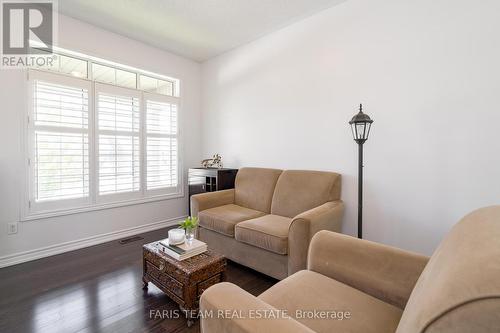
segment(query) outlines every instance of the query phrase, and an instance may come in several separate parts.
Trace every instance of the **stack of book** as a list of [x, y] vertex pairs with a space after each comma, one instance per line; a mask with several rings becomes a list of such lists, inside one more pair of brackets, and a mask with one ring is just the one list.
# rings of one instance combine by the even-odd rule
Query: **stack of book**
[[184, 243], [176, 245], [170, 245], [168, 239], [168, 238], [159, 242], [159, 247], [161, 251], [173, 258], [180, 261], [184, 260], [202, 253], [207, 251], [207, 244], [194, 238], [191, 242], [185, 241]]

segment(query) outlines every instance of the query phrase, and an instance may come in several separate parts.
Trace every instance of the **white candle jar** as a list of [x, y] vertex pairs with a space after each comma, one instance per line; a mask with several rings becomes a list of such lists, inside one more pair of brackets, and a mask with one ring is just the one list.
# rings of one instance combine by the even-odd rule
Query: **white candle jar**
[[176, 228], [177, 229], [172, 229], [168, 231], [168, 235], [169, 243], [170, 244], [174, 245], [183, 243], [185, 240], [185, 233], [184, 229]]

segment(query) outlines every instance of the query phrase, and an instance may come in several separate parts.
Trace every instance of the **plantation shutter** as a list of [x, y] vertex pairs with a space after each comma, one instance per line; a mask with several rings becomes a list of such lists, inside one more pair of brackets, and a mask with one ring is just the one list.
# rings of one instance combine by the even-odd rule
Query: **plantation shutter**
[[33, 85], [31, 119], [29, 123], [33, 139], [30, 143], [31, 150], [30, 165], [32, 162], [32, 181], [30, 185], [30, 203], [41, 204], [53, 201], [85, 198], [89, 198], [89, 91], [87, 83], [77, 79], [57, 79], [49, 75], [41, 75], [31, 81]]
[[120, 88], [96, 84], [97, 95], [96, 99], [97, 103], [98, 137], [98, 194], [102, 196], [123, 193], [139, 193], [140, 189], [140, 111], [139, 99], [140, 95], [136, 92]]
[[164, 199], [182, 194], [182, 177], [179, 152], [179, 101], [177, 97], [142, 91], [44, 71], [30, 70], [28, 74], [29, 90], [29, 105], [26, 125], [27, 179], [26, 205], [22, 209], [23, 218], [32, 219], [103, 207], [132, 204]]
[[178, 177], [178, 108], [177, 101], [172, 98], [160, 98], [145, 93], [146, 113], [146, 183], [147, 190], [157, 190], [161, 189], [166, 190], [176, 188], [179, 182]]

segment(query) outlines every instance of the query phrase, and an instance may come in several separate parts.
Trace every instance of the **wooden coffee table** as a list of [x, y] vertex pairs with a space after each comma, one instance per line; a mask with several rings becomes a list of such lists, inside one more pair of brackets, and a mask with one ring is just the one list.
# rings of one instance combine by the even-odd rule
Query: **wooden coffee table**
[[177, 303], [188, 319], [188, 327], [191, 326], [199, 308], [199, 299], [204, 290], [217, 283], [224, 281], [225, 277], [226, 260], [224, 256], [218, 254], [210, 250], [206, 252], [183, 261], [179, 261], [171, 257], [159, 250], [159, 242], [153, 242], [143, 246], [143, 289], [147, 289], [149, 281], [151, 282]]

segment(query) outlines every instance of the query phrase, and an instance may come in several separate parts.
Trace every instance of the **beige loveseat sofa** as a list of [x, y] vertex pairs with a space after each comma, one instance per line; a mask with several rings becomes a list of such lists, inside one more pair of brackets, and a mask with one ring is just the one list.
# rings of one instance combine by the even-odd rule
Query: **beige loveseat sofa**
[[306, 267], [307, 250], [312, 236], [319, 230], [340, 231], [342, 217], [344, 206], [340, 199], [341, 179], [340, 174], [329, 172], [267, 169], [263, 168], [243, 168], [238, 171], [233, 189], [195, 195], [191, 197], [191, 215], [199, 217], [199, 228], [198, 238], [204, 241], [213, 249], [230, 259], [278, 279], [282, 279], [293, 273]]
[[[454, 227], [430, 258], [372, 242], [326, 231], [319, 232], [313, 238], [309, 251], [308, 270], [301, 271], [276, 284], [257, 298], [230, 283], [216, 284], [203, 293], [200, 302], [202, 313], [213, 311], [213, 316], [208, 315], [200, 321], [202, 333], [283, 332], [334, 332], [368, 333], [372, 332], [431, 333], [500, 332], [500, 205], [481, 209], [470, 214]], [[303, 311], [348, 311], [350, 315], [348, 319], [305, 318]], [[282, 316], [277, 319], [264, 314], [268, 311], [276, 313], [278, 309], [287, 312], [289, 317]], [[256, 317], [260, 313], [262, 318]]]

